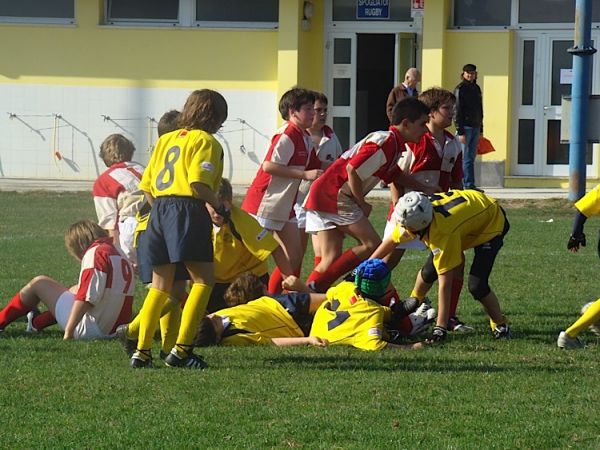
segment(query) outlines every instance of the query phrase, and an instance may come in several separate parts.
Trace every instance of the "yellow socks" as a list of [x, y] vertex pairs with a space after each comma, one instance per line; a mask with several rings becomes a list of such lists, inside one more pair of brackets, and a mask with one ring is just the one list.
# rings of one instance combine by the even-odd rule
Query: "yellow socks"
[[163, 306], [169, 297], [169, 293], [154, 288], [150, 288], [147, 295], [140, 313], [138, 314], [139, 318], [138, 349], [149, 353], [152, 347], [153, 339], [159, 320]]
[[417, 293], [417, 291], [413, 289], [411, 292], [410, 297], [412, 297], [416, 298], [419, 302], [420, 304], [423, 303], [424, 299], [425, 299], [425, 295], [424, 295]]
[[190, 291], [184, 308], [182, 313], [180, 329], [175, 348], [180, 357], [186, 357], [191, 346], [197, 331], [199, 323], [205, 313], [212, 290], [211, 286], [198, 283], [194, 283]]
[[166, 304], [165, 302], [160, 320], [161, 340], [162, 344], [161, 348], [164, 353], [169, 353], [171, 349], [175, 346], [181, 322], [181, 309], [179, 301], [170, 296]]
[[591, 325], [600, 320], [600, 299], [598, 299], [586, 310], [584, 314], [567, 329], [566, 333], [569, 337], [574, 338], [576, 337]]

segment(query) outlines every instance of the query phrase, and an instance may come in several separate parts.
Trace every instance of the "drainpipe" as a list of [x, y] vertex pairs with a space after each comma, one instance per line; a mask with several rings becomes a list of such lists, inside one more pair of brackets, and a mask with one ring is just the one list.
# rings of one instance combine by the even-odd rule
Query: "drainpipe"
[[567, 51], [573, 55], [573, 67], [571, 125], [569, 152], [569, 200], [575, 201], [585, 195], [586, 181], [586, 153], [588, 132], [587, 128], [588, 118], [590, 87], [590, 79], [592, 56], [597, 50], [591, 45], [591, 34], [592, 0], [576, 0], [575, 13], [574, 47]]

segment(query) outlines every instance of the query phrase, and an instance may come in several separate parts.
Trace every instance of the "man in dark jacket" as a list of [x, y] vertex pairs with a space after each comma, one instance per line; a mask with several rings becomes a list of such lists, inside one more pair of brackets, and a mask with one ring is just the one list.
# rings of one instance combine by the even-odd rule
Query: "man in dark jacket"
[[420, 81], [421, 75], [417, 68], [410, 68], [406, 71], [404, 80], [401, 84], [393, 88], [388, 95], [386, 103], [386, 114], [391, 124], [392, 118], [392, 110], [395, 104], [406, 97], [418, 97], [418, 92], [416, 89], [417, 85]]
[[456, 97], [455, 118], [455, 122], [458, 138], [463, 150], [463, 181], [464, 189], [472, 189], [481, 190], [475, 186], [474, 167], [476, 155], [476, 150], [480, 135], [483, 131], [483, 120], [482, 97], [481, 88], [476, 84], [477, 74], [476, 66], [472, 64], [466, 64], [461, 75], [462, 82], [457, 85], [454, 92]]

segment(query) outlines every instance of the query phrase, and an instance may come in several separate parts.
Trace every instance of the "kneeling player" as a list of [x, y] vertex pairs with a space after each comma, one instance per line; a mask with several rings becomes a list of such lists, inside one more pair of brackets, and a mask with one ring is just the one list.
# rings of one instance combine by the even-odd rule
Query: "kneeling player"
[[[130, 321], [134, 289], [132, 265], [114, 246], [106, 231], [87, 219], [72, 224], [65, 235], [65, 244], [70, 253], [82, 262], [78, 285], [73, 288], [73, 292], [49, 277], [41, 276], [36, 277], [20, 290], [0, 313], [0, 330], [4, 329], [8, 324], [36, 309], [39, 302], [44, 303], [64, 331], [64, 339], [76, 339], [89, 340], [112, 337], [118, 325]], [[37, 324], [34, 318], [33, 324], [36, 329]], [[42, 314], [40, 318], [49, 314]]]
[[504, 212], [495, 200], [476, 190], [454, 190], [428, 197], [418, 192], [411, 192], [403, 196], [398, 202], [395, 212], [399, 223], [390, 237], [383, 241], [372, 257], [380, 258], [392, 251], [399, 243], [417, 238], [421, 239], [432, 252], [428, 260], [418, 274], [413, 294], [422, 301], [435, 280], [439, 278], [437, 324], [433, 331], [431, 342], [443, 341], [446, 337], [451, 301], [452, 281], [456, 273], [462, 272], [464, 263], [464, 250], [474, 248], [475, 254], [469, 275], [468, 288], [474, 298], [480, 302], [489, 316], [493, 334], [497, 338], [511, 338], [511, 332], [499, 305], [498, 299], [487, 283], [496, 257], [503, 244], [503, 239], [510, 227]]
[[[567, 249], [575, 254], [580, 247], [586, 245], [586, 239], [583, 231], [585, 222], [588, 217], [600, 215], [600, 184], [579, 200], [575, 203], [576, 213], [573, 225], [572, 233], [567, 244]], [[574, 349], [581, 348], [585, 345], [579, 340], [578, 336], [589, 327], [597, 334], [598, 330], [597, 322], [600, 322], [600, 298], [594, 302], [584, 306], [581, 317], [577, 320], [565, 331], [561, 331], [558, 337], [557, 342], [558, 347], [566, 349]]]

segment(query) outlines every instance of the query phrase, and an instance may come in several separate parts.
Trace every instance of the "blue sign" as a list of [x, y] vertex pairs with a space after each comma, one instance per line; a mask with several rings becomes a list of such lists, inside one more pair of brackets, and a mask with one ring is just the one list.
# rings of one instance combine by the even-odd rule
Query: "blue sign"
[[357, 19], [389, 19], [390, 15], [390, 11], [389, 6], [390, 0], [357, 0], [356, 4], [357, 6], [357, 13], [356, 15]]

